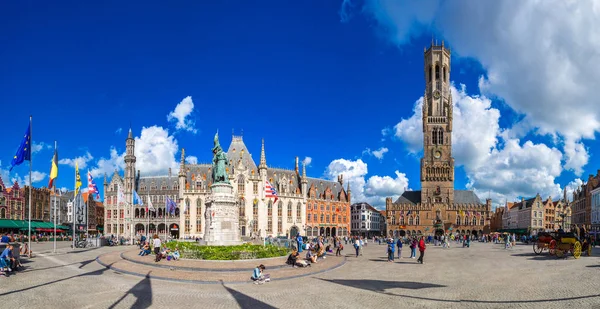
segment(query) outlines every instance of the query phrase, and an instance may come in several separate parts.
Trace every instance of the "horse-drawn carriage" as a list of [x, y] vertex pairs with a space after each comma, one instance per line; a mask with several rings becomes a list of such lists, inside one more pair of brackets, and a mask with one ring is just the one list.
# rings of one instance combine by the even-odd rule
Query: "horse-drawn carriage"
[[541, 254], [544, 250], [548, 250], [550, 255], [555, 255], [558, 257], [563, 257], [569, 251], [575, 259], [579, 258], [584, 251], [589, 257], [592, 252], [591, 242], [586, 237], [582, 243], [574, 233], [551, 233], [543, 232], [538, 234], [538, 241], [533, 244], [533, 249], [536, 254]]

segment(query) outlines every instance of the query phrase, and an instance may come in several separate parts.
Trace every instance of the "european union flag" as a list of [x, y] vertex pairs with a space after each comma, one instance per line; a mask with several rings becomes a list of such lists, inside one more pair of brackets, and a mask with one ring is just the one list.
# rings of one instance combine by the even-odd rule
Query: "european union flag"
[[16, 166], [22, 164], [26, 160], [31, 162], [31, 131], [30, 133], [31, 126], [30, 122], [26, 131], [23, 139], [16, 153], [11, 162], [11, 166], [10, 171]]

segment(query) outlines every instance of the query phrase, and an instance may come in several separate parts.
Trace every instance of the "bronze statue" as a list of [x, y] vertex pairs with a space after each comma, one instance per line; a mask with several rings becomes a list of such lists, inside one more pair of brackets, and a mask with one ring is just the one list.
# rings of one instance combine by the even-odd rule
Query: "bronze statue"
[[226, 168], [228, 165], [228, 161], [226, 155], [221, 147], [219, 143], [218, 136], [218, 131], [214, 138], [214, 147], [212, 148], [213, 156], [213, 160], [212, 173], [213, 183], [224, 183], [229, 184], [228, 176], [227, 173]]

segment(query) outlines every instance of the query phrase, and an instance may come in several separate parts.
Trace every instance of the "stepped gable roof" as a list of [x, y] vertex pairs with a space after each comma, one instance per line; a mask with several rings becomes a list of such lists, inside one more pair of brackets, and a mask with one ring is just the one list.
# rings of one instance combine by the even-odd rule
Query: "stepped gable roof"
[[323, 179], [313, 178], [307, 177], [307, 188], [309, 191], [312, 185], [317, 191], [317, 196], [319, 199], [328, 186], [330, 188], [334, 197], [338, 198], [340, 192], [345, 192], [345, 190], [341, 184], [335, 181], [331, 181]]
[[478, 197], [474, 192], [475, 191], [467, 190], [454, 190], [454, 203], [457, 204], [482, 204], [481, 200]]
[[232, 141], [226, 153], [226, 155], [230, 163], [231, 167], [235, 168], [240, 160], [241, 160], [244, 166], [250, 170], [254, 169], [257, 174], [257, 167], [243, 140], [242, 136], [233, 136]]
[[404, 191], [402, 195], [397, 199], [395, 203], [398, 204], [410, 204], [415, 205], [421, 202], [421, 190], [416, 190], [418, 191]]

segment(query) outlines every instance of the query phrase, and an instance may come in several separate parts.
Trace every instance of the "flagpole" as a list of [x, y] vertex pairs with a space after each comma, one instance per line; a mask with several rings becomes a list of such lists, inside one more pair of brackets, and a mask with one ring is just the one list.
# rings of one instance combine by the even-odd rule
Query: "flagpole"
[[[53, 182], [53, 186], [52, 191], [54, 198], [54, 205], [53, 203], [54, 209], [54, 233], [53, 252], [56, 253], [56, 222], [57, 224], [56, 215], [57, 215], [56, 208], [56, 194], [55, 187], [56, 189], [55, 179]], [[57, 142], [55, 140], [55, 154], [56, 152], [57, 146]], [[53, 161], [54, 163], [54, 158]]]
[[[30, 154], [29, 175], [29, 201], [28, 222], [28, 257], [31, 258], [31, 226], [32, 204], [32, 157]], [[32, 117], [30, 114], [29, 142], [32, 142], [32, 129]], [[33, 145], [29, 145], [30, 148]]]
[[77, 176], [76, 178], [77, 173], [77, 169], [75, 169], [75, 184], [74, 197], [72, 201], [72, 229], [73, 233], [72, 238], [72, 249], [75, 250], [75, 239], [76, 235], [75, 220], [75, 209], [76, 205], [75, 203], [77, 195]]
[[167, 197], [165, 194], [165, 212], [163, 213], [165, 225], [164, 227], [165, 235], [165, 244], [167, 241], [167, 225], [166, 214], [168, 211], [168, 207], [166, 201], [167, 203]]

